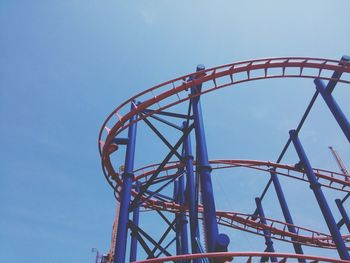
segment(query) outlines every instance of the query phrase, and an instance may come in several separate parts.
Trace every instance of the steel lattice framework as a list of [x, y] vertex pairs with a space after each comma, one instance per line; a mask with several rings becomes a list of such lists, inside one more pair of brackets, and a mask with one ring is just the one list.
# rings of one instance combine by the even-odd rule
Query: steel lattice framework
[[[341, 236], [340, 227], [346, 227], [350, 233], [350, 221], [343, 205], [350, 194], [350, 177], [345, 174], [312, 167], [298, 135], [317, 97], [321, 95], [347, 139], [350, 143], [350, 124], [332, 94], [337, 83], [350, 84], [350, 57], [344, 56], [339, 60], [299, 57], [290, 57], [259, 59], [234, 63], [205, 70], [203, 65], [198, 66], [196, 72], [168, 81], [144, 91], [124, 102], [111, 113], [103, 124], [99, 134], [99, 141], [98, 145], [105, 177], [112, 188], [119, 203], [116, 223], [113, 228], [112, 246], [106, 261], [117, 263], [137, 261], [137, 249], [140, 245], [147, 255], [147, 259], [139, 262], [226, 262], [235, 258], [248, 262], [262, 261], [281, 262], [350, 262], [349, 250], [350, 234]], [[246, 82], [273, 78], [306, 78], [314, 80], [315, 92], [298, 126], [293, 130], [288, 131], [290, 135], [276, 162], [265, 161], [228, 159], [222, 160], [209, 160], [200, 99], [202, 95], [226, 87], [231, 87]], [[252, 214], [230, 211], [218, 211], [215, 206], [215, 197], [212, 185], [212, 171], [233, 170], [238, 168], [262, 172], [268, 176], [269, 180], [262, 194], [255, 199], [256, 205]], [[289, 177], [309, 184], [318, 204], [330, 233], [323, 233], [294, 224], [282, 187], [278, 177]], [[137, 126], [142, 121], [160, 139], [169, 150], [161, 162], [141, 168], [134, 168]], [[264, 236], [266, 247], [265, 252], [228, 252], [229, 238], [225, 233], [219, 233], [219, 225], [229, 229], [234, 229]], [[159, 214], [167, 228], [159, 240], [155, 240], [148, 232], [139, 225], [140, 211], [153, 211]], [[262, 201], [271, 184], [276, 189], [278, 203], [286, 220], [282, 221], [266, 217], [262, 205]], [[344, 194], [344, 198], [336, 201], [342, 218], [337, 224], [323, 192], [324, 187]], [[327, 258], [318, 256], [304, 255], [302, 245], [337, 250], [340, 259]], [[163, 124], [180, 132], [181, 136], [175, 143], [170, 143], [154, 122]], [[293, 145], [300, 161], [297, 165], [281, 164], [283, 157], [290, 145]], [[292, 243], [296, 254], [276, 253], [272, 240]], [[121, 147], [126, 147], [125, 163], [121, 170], [113, 160], [113, 155]], [[178, 104], [187, 105], [185, 114], [176, 110]], [[199, 221], [203, 221], [204, 235], [200, 238]], [[130, 243], [127, 247], [127, 234], [130, 229], [131, 235]], [[176, 256], [170, 253], [170, 246], [175, 246]], [[169, 244], [163, 244], [168, 236], [173, 236]], [[192, 132], [195, 138], [193, 150], [191, 139]], [[164, 189], [173, 188], [172, 196]], [[128, 248], [130, 252], [130, 258], [125, 257]], [[128, 136], [122, 136], [125, 130]]]

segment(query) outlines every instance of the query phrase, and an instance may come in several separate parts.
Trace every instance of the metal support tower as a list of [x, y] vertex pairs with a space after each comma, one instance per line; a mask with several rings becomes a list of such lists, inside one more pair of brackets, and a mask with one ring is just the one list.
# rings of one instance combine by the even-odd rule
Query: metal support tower
[[[125, 263], [125, 259], [127, 236], [128, 228], [129, 212], [129, 208], [131, 197], [131, 190], [132, 182], [134, 178], [133, 169], [134, 171], [134, 160], [136, 141], [136, 132], [137, 124], [135, 123], [130, 125], [128, 132], [128, 143], [126, 149], [126, 153], [124, 171], [122, 176], [123, 180], [120, 196], [120, 206], [116, 242], [114, 263]], [[131, 102], [131, 111], [136, 108], [135, 102]], [[130, 123], [136, 120], [137, 116], [135, 115], [130, 119]]]
[[[199, 169], [201, 190], [205, 221], [205, 232], [206, 236], [208, 252], [215, 252], [217, 249], [219, 233], [218, 229], [218, 225], [216, 219], [216, 213], [212, 183], [211, 178], [211, 167], [209, 163], [206, 141], [200, 99], [201, 85], [196, 86], [191, 88], [191, 94], [198, 96], [191, 99], [193, 111], [195, 130], [196, 141], [198, 149], [198, 157], [199, 165], [197, 165], [197, 169]], [[197, 65], [197, 72], [201, 72], [205, 69], [204, 65]], [[227, 244], [223, 244], [227, 250], [228, 242]]]
[[[268, 252], [275, 252], [274, 245], [273, 247], [273, 242], [271, 238], [271, 234], [269, 230], [265, 229], [263, 231], [264, 233], [266, 249], [265, 251]], [[255, 200], [258, 212], [259, 217], [262, 224], [267, 225], [263, 208], [261, 202], [260, 198], [256, 197]], [[277, 262], [277, 261], [276, 257], [271, 257], [271, 262]], [[262, 259], [261, 261], [263, 262], [269, 260], [267, 259]]]
[[[137, 233], [134, 232], [136, 231], [131, 231], [131, 238], [130, 257], [130, 262], [136, 261], [137, 255]], [[133, 213], [133, 224], [137, 226], [138, 226], [139, 222], [139, 207], [138, 205], [134, 208]], [[138, 193], [140, 190], [140, 182], [136, 182], [135, 187], [135, 189]]]
[[[294, 223], [290, 212], [283, 192], [279, 179], [274, 170], [275, 169], [270, 169], [271, 178], [274, 185], [281, 209], [284, 216], [285, 220], [289, 225], [288, 226], [288, 230], [292, 233], [296, 234], [297, 232], [294, 226]], [[293, 245], [294, 249], [297, 254], [304, 254], [301, 245], [298, 243], [293, 243]], [[303, 259], [299, 259], [299, 262], [305, 262], [305, 260]]]
[[[190, 238], [191, 244], [192, 254], [200, 253], [197, 243], [198, 238], [199, 240], [199, 231], [198, 224], [197, 207], [195, 190], [195, 180], [193, 164], [193, 159], [191, 143], [191, 139], [189, 135], [185, 137], [184, 146], [184, 155], [186, 175], [187, 202], [189, 209], [190, 233]], [[187, 122], [183, 122], [183, 128], [184, 130], [188, 128]], [[198, 259], [194, 259], [194, 263], [198, 263], [201, 261]]]
[[[197, 66], [196, 72], [168, 81], [141, 92], [117, 107], [108, 117], [102, 126], [99, 136], [99, 148], [105, 177], [114, 190], [114, 194], [119, 203], [116, 228], [109, 256], [104, 258], [115, 263], [127, 262], [125, 250], [129, 249], [131, 262], [146, 255], [147, 259], [137, 262], [142, 263], [153, 262], [218, 263], [245, 258], [247, 262], [264, 261], [269, 260], [273, 262], [314, 262], [325, 261], [335, 263], [349, 262], [348, 246], [348, 235], [341, 236], [340, 228], [344, 223], [350, 231], [349, 217], [345, 210], [345, 201], [350, 195], [350, 183], [342, 168], [343, 174], [312, 167], [298, 137], [299, 133], [319, 94], [321, 95], [347, 138], [350, 142], [350, 123], [331, 94], [337, 83], [350, 84], [350, 58], [344, 55], [341, 60], [295, 57], [271, 58], [237, 62], [209, 69], [205, 69], [202, 65]], [[290, 136], [276, 162], [238, 159], [209, 160], [201, 103], [202, 95], [227, 87], [246, 82], [272, 78], [302, 78], [306, 80], [315, 79], [316, 90], [300, 121], [295, 130], [290, 131]], [[220, 170], [239, 168], [263, 173], [270, 178], [260, 198], [256, 198], [256, 212], [217, 211], [211, 176], [225, 176]], [[310, 184], [329, 230], [326, 234], [318, 230], [310, 229], [295, 224], [280, 182], [281, 176], [297, 179]], [[141, 120], [169, 151], [163, 157], [163, 151], [151, 153], [159, 160], [142, 168], [134, 168], [136, 141], [136, 130]], [[219, 233], [219, 226], [264, 236], [267, 249], [263, 252], [227, 252], [230, 238], [225, 234]], [[273, 183], [285, 221], [266, 217], [261, 203], [264, 196]], [[342, 218], [337, 225], [321, 187], [345, 193], [345, 198], [335, 200]], [[150, 213], [166, 224], [166, 229], [159, 234], [158, 227], [149, 231], [138, 226], [143, 212]], [[305, 246], [336, 249], [342, 260], [302, 254]], [[300, 167], [280, 163], [288, 148], [293, 143], [300, 160]], [[126, 145], [124, 168], [121, 176], [115, 173], [116, 162], [118, 158], [112, 157], [121, 145]], [[296, 254], [276, 253], [273, 240], [292, 243]], [[164, 125], [181, 134], [175, 144], [167, 137], [176, 134], [163, 129]], [[204, 223], [204, 234], [201, 241], [199, 231], [199, 219]], [[195, 134], [194, 150], [192, 154], [191, 135]], [[189, 102], [188, 110], [179, 106], [184, 102]], [[131, 238], [127, 243], [128, 229], [131, 229]], [[129, 133], [127, 138], [121, 138], [124, 131]], [[202, 241], [206, 243], [204, 252]], [[327, 86], [322, 82], [328, 80]], [[144, 250], [141, 254], [138, 247]], [[135, 100], [143, 102], [135, 104]], [[133, 213], [132, 220], [128, 217]]]
[[290, 130], [290, 136], [299, 157], [307, 176], [310, 183], [310, 187], [313, 191], [325, 220], [327, 225], [336, 245], [339, 255], [342, 259], [346, 260], [350, 260], [350, 256], [349, 256], [348, 252], [334, 218], [323, 193], [320, 184], [317, 180], [310, 163], [295, 130]]

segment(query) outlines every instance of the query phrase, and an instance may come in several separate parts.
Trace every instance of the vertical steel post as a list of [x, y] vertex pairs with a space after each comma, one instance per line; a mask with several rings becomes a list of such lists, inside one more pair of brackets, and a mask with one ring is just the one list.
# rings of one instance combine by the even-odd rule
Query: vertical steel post
[[[197, 238], [199, 238], [198, 217], [196, 213], [195, 189], [194, 174], [193, 163], [193, 159], [190, 134], [184, 139], [184, 157], [186, 164], [185, 166], [186, 170], [186, 187], [187, 191], [186, 196], [186, 202], [188, 205], [189, 210], [190, 230], [190, 238], [191, 242], [192, 254], [200, 253], [197, 243]], [[193, 259], [193, 263], [199, 263], [201, 259]], [[186, 129], [187, 127], [187, 122], [183, 122], [183, 128]]]
[[[286, 222], [292, 225], [288, 225], [288, 228], [289, 232], [296, 234], [297, 232], [294, 226], [293, 220], [288, 207], [282, 188], [279, 180], [277, 175], [276, 174], [273, 169], [270, 169], [271, 178], [274, 185], [277, 196]], [[297, 243], [293, 243], [293, 245], [294, 249], [297, 254], [303, 254], [303, 251], [301, 245]], [[299, 262], [306, 262], [305, 259], [298, 259]]]
[[[179, 217], [180, 232], [181, 240], [181, 254], [188, 254], [188, 242], [187, 223], [188, 223], [185, 211], [181, 211]], [[179, 178], [178, 189], [178, 202], [180, 206], [185, 207], [185, 188], [184, 175]]]
[[[129, 208], [131, 196], [131, 189], [132, 183], [134, 176], [133, 172], [134, 166], [134, 160], [136, 141], [136, 132], [137, 124], [135, 123], [130, 125], [128, 131], [128, 136], [129, 140], [126, 149], [126, 153], [124, 171], [122, 176], [123, 180], [122, 186], [120, 194], [120, 206], [118, 222], [116, 243], [115, 248], [116, 253], [115, 254], [114, 263], [125, 263], [125, 259], [127, 238], [128, 225], [129, 215]], [[136, 121], [137, 116], [135, 115], [131, 117], [130, 122]], [[135, 102], [131, 102], [131, 111], [136, 107]]]
[[[192, 103], [196, 141], [198, 149], [198, 162], [197, 169], [199, 169], [201, 188], [203, 206], [205, 221], [205, 228], [207, 243], [208, 252], [214, 252], [216, 249], [216, 245], [218, 234], [218, 225], [216, 219], [216, 213], [212, 183], [211, 178], [211, 168], [209, 164], [207, 148], [204, 127], [203, 119], [200, 100], [200, 95], [191, 99]], [[201, 92], [202, 84], [192, 87], [191, 88], [191, 94], [195, 95]], [[197, 65], [197, 72], [202, 71], [205, 69], [204, 65]]]
[[[175, 213], [175, 225], [176, 243], [176, 255], [181, 255], [182, 249], [181, 235], [180, 216], [179, 217], [178, 213]], [[174, 180], [174, 187], [173, 198], [175, 203], [178, 203], [179, 189], [179, 183], [177, 179], [175, 182]], [[181, 260], [180, 263], [182, 262]]]
[[[265, 229], [263, 229], [264, 237], [265, 237], [266, 251], [269, 252], [275, 252], [272, 239], [271, 238], [271, 233], [269, 230]], [[255, 200], [257, 206], [257, 210], [262, 224], [267, 225], [264, 212], [262, 207], [260, 198], [256, 197]], [[271, 262], [277, 262], [277, 258], [275, 257], [271, 257]]]
[[343, 219], [344, 223], [346, 226], [349, 232], [350, 232], [350, 220], [348, 215], [343, 205], [341, 200], [340, 199], [336, 199], [335, 201], [338, 208]]
[[301, 143], [295, 130], [290, 130], [289, 132], [290, 136], [300, 160], [304, 168], [310, 184], [310, 187], [313, 191], [327, 225], [332, 236], [340, 257], [342, 259], [346, 260], [350, 260], [350, 257], [334, 218], [329, 207], [325, 197], [322, 191], [320, 183], [318, 182], [311, 165], [303, 148]]
[[[130, 254], [130, 262], [136, 261], [137, 255], [137, 237], [136, 233], [133, 232], [135, 231], [131, 231], [131, 235]], [[139, 222], [139, 206], [137, 205], [133, 211], [133, 224], [137, 226], [138, 226]], [[140, 190], [140, 182], [136, 182], [135, 189], [138, 193]]]
[[330, 110], [347, 138], [350, 143], [350, 124], [347, 119], [345, 115], [330, 92], [330, 90], [326, 89], [326, 87], [323, 81], [322, 80], [317, 78], [314, 81], [317, 90], [319, 91]]

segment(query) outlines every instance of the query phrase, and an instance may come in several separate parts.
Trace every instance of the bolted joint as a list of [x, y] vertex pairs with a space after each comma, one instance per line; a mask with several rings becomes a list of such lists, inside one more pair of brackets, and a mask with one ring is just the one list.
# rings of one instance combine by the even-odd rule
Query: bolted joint
[[206, 171], [211, 172], [212, 171], [212, 167], [209, 165], [198, 165], [197, 168], [199, 172]]
[[186, 161], [191, 160], [195, 160], [194, 159], [193, 155], [186, 155], [182, 158]]
[[129, 228], [131, 229], [130, 234], [131, 237], [137, 237], [137, 232], [134, 228], [133, 230], [132, 228], [129, 223]]
[[297, 134], [296, 130], [293, 129], [289, 131], [290, 139], [293, 140], [296, 138], [297, 138]]
[[265, 245], [270, 248], [273, 244], [274, 243], [270, 240], [269, 240], [265, 242]]
[[185, 224], [189, 223], [188, 222], [187, 218], [182, 218], [180, 219], [181, 223]]
[[134, 174], [132, 173], [124, 172], [122, 175], [123, 180], [127, 179], [125, 178], [130, 178], [134, 179]]
[[114, 143], [118, 145], [127, 145], [129, 143], [130, 139], [128, 138], [115, 138], [113, 139], [113, 143]]
[[318, 181], [317, 183], [312, 184], [311, 183], [309, 187], [311, 188], [309, 189], [316, 190], [321, 188], [321, 185]]

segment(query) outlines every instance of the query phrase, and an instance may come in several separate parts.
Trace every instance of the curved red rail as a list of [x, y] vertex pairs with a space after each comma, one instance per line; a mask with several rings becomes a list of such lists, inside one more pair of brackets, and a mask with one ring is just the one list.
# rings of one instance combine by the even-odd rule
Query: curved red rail
[[[275, 239], [287, 242], [293, 242], [315, 247], [332, 248], [336, 248], [330, 235], [313, 230], [294, 225], [297, 230], [297, 235], [288, 231], [288, 224], [284, 222], [268, 218], [266, 218], [268, 225], [261, 224], [260, 221], [252, 220], [252, 215], [241, 213], [218, 211], [217, 216], [218, 223], [224, 226], [233, 228], [260, 235], [263, 235], [262, 229], [268, 229], [271, 233], [271, 237]], [[268, 161], [250, 160], [211, 160], [210, 163], [215, 170], [239, 167], [244, 167], [250, 169], [255, 169], [269, 173], [269, 168], [275, 168], [276, 175], [277, 174], [294, 178], [307, 182], [303, 175], [303, 171], [296, 169], [293, 165], [280, 164]], [[320, 184], [335, 189], [350, 192], [350, 182], [345, 179], [347, 175], [336, 173], [322, 169], [314, 168], [315, 175], [325, 181]], [[187, 210], [174, 203], [161, 202], [157, 200], [150, 198], [142, 206], [152, 209], [157, 209], [175, 213], [182, 209]], [[135, 170], [135, 180], [147, 182], [148, 176], [152, 175], [160, 164], [153, 164], [142, 168]], [[183, 167], [183, 164], [176, 162], [172, 162], [163, 168], [162, 174], [159, 175], [159, 179], [163, 179], [166, 177], [172, 177], [179, 168]], [[333, 182], [339, 184], [340, 188], [338, 189], [332, 186]], [[348, 235], [343, 237], [346, 242], [350, 240]], [[135, 190], [133, 192], [134, 197], [138, 194]], [[147, 196], [143, 196], [143, 200], [146, 200]], [[121, 182], [120, 179], [115, 182]], [[115, 188], [119, 189], [120, 185]], [[296, 174], [291, 174], [292, 171]]]
[[[227, 169], [229, 168], [242, 167], [250, 169], [253, 169], [269, 173], [269, 168], [275, 168], [275, 173], [284, 176], [300, 180], [306, 182], [308, 182], [303, 171], [298, 169], [293, 165], [280, 164], [275, 162], [255, 160], [241, 160], [222, 159], [220, 160], [211, 160], [210, 162], [213, 170]], [[314, 168], [314, 173], [319, 179], [320, 184], [325, 187], [346, 192], [350, 192], [350, 176], [340, 173], [318, 168]], [[159, 165], [160, 164], [154, 164], [135, 170], [135, 180], [139, 181], [143, 180], [147, 180], [148, 176], [152, 175]], [[164, 177], [173, 175], [177, 169], [184, 167], [184, 165], [178, 162], [172, 162], [163, 168], [163, 175], [159, 175], [159, 179]], [[120, 179], [115, 181], [119, 183]], [[195, 161], [193, 164], [196, 165]]]
[[[115, 171], [109, 157], [112, 140], [120, 133], [128, 127], [132, 123], [127, 123], [131, 117], [138, 114], [152, 106], [156, 106], [155, 112], [146, 114], [136, 120], [135, 122], [139, 121], [157, 112], [168, 108], [197, 96], [225, 87], [249, 81], [272, 78], [320, 78], [326, 80], [331, 80], [328, 73], [335, 71], [346, 73], [350, 73], [350, 62], [318, 58], [296, 57], [282, 57], [278, 58], [259, 59], [233, 63], [189, 74], [160, 84], [138, 94], [123, 103], [111, 113], [103, 124], [99, 134], [98, 146], [101, 157], [103, 171], [107, 179], [115, 174]], [[187, 92], [190, 87], [203, 83], [202, 92], [192, 95]], [[134, 101], [143, 101], [132, 111], [129, 110], [130, 104]], [[343, 77], [337, 81], [350, 84], [350, 79], [345, 79], [343, 73]], [[269, 74], [270, 69], [279, 70], [281, 74]], [[196, 76], [197, 80], [187, 81], [190, 76]], [[166, 101], [165, 105], [160, 105], [161, 101]], [[288, 71], [293, 68], [292, 74]], [[299, 74], [294, 74], [296, 70]]]
[[253, 259], [258, 260], [262, 257], [276, 257], [278, 260], [278, 262], [287, 262], [290, 260], [294, 260], [289, 262], [295, 262], [299, 259], [309, 260], [316, 263], [319, 262], [342, 263], [350, 262], [346, 260], [341, 260], [332, 258], [307, 255], [294, 254], [284, 253], [258, 252], [222, 252], [220, 253], [212, 253], [194, 254], [180, 255], [168, 257], [143, 260], [134, 262], [135, 263], [160, 263], [172, 261], [175, 262], [182, 260], [187, 260], [199, 258], [221, 259], [225, 262], [229, 262], [233, 259], [237, 258], [246, 259], [247, 263], [251, 263]]
[[[326, 80], [332, 80], [329, 73], [336, 71], [345, 73], [338, 82], [350, 84], [350, 63], [342, 61], [316, 58], [296, 57], [284, 57], [278, 58], [260, 59], [233, 63], [189, 74], [163, 83], [140, 93], [126, 101], [118, 107], [108, 116], [101, 129], [99, 135], [98, 146], [101, 157], [103, 171], [110, 185], [117, 191], [121, 184], [121, 180], [115, 171], [111, 162], [110, 157], [113, 139], [133, 123], [137, 122], [154, 114], [195, 97], [205, 94], [218, 89], [249, 81], [273, 78], [318, 78]], [[230, 212], [218, 212], [217, 216], [220, 224], [260, 234], [262, 229], [268, 228], [276, 239], [278, 234], [283, 241], [286, 236], [292, 237], [290, 232], [286, 231], [286, 223], [268, 219], [269, 225], [264, 225], [257, 221], [252, 220], [248, 215]], [[233, 167], [246, 167], [267, 172], [269, 167], [274, 167], [278, 169], [276, 173], [305, 181], [302, 171], [296, 169], [292, 166], [266, 162], [239, 160], [218, 160], [211, 163], [219, 165], [213, 169], [221, 169]], [[345, 180], [345, 175], [315, 168], [315, 173], [322, 185], [334, 189], [349, 192], [350, 183]], [[331, 248], [335, 246], [330, 236], [308, 229], [298, 227], [296, 228], [311, 233], [311, 236], [302, 235], [292, 236], [296, 241], [305, 244]], [[163, 209], [171, 212], [175, 212], [185, 208], [172, 203], [161, 202], [150, 198], [144, 203], [144, 207]], [[230, 255], [236, 257], [247, 257], [249, 262], [254, 257], [268, 256], [272, 253], [246, 252], [236, 252], [234, 253], [221, 253], [205, 254], [204, 257], [224, 257]], [[290, 258], [300, 258], [307, 257], [311, 260], [322, 260], [330, 262], [347, 262], [340, 260], [300, 255], [273, 253], [275, 257], [282, 258], [281, 263]], [[199, 255], [186, 255], [163, 259], [153, 259], [157, 261], [140, 261], [143, 262], [161, 262], [173, 260], [197, 257], [203, 257], [203, 253]], [[188, 91], [192, 86], [203, 84], [202, 91], [192, 96]], [[134, 122], [128, 122], [133, 117], [152, 107], [153, 111], [143, 115]], [[147, 180], [147, 173], [138, 173], [137, 180]], [[169, 166], [162, 172], [167, 172], [182, 165], [180, 164], [172, 164], [173, 168]], [[130, 103], [134, 103], [139, 100], [134, 110], [129, 111]], [[285, 224], [282, 228], [274, 227], [278, 224]], [[291, 175], [290, 172], [299, 173], [299, 176]], [[191, 76], [193, 80], [187, 81]], [[133, 191], [133, 195], [138, 194]], [[151, 169], [148, 174], [152, 173]]]
[[[271, 233], [271, 238], [291, 243], [299, 243], [304, 245], [318, 247], [334, 249], [335, 245], [330, 235], [298, 226], [294, 225], [297, 230], [297, 235], [288, 231], [288, 224], [284, 222], [268, 218], [266, 218], [268, 225], [263, 224], [258, 220], [253, 220], [251, 215], [242, 213], [219, 211], [216, 212], [218, 223], [224, 226], [263, 236], [262, 229], [268, 229]], [[183, 210], [187, 211], [187, 207], [180, 207], [178, 204], [174, 203], [161, 202], [156, 200], [149, 200], [144, 206], [148, 208], [166, 211], [173, 213], [178, 213], [179, 210]], [[350, 241], [350, 234], [342, 237], [346, 243]], [[199, 207], [199, 211], [201, 211], [203, 207]]]

